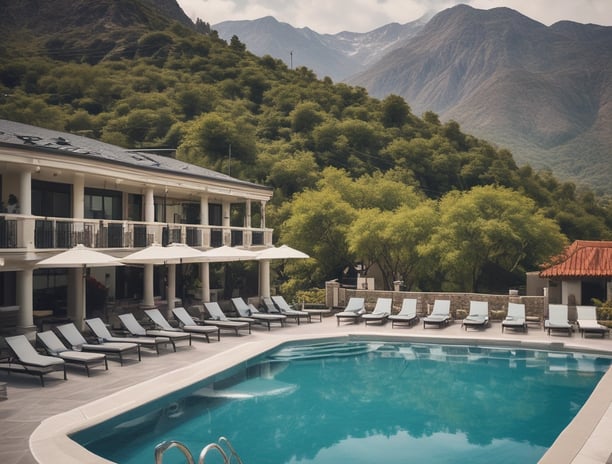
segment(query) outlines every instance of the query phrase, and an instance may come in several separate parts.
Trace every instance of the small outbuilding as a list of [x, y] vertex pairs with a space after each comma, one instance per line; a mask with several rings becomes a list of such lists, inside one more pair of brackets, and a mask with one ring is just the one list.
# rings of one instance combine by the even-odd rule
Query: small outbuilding
[[593, 305], [592, 298], [604, 301], [612, 299], [612, 241], [591, 241], [577, 240], [568, 247], [562, 254], [558, 256], [539, 273], [539, 277], [548, 280], [547, 291], [550, 303], [577, 305]]

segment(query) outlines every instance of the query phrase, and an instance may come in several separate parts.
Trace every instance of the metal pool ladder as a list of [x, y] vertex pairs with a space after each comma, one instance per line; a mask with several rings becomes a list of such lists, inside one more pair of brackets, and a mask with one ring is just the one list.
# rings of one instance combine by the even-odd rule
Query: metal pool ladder
[[[219, 453], [223, 459], [223, 464], [230, 464], [234, 463], [239, 464], [243, 464], [241, 459], [228, 439], [222, 436], [218, 439], [217, 443], [214, 442], [207, 445], [201, 450], [198, 461], [198, 464], [205, 464], [206, 456], [213, 450]], [[155, 448], [155, 464], [163, 464], [163, 454], [168, 450], [172, 448], [176, 448], [180, 450], [187, 460], [187, 464], [195, 464], [193, 456], [188, 448], [181, 442], [173, 440], [169, 440], [158, 444]]]

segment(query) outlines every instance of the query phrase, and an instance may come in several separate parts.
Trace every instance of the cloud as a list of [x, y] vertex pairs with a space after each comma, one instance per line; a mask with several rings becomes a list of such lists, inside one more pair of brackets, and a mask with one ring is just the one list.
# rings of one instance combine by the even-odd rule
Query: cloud
[[320, 33], [335, 33], [344, 30], [355, 32], [366, 32], [392, 22], [406, 23], [415, 20], [432, 11], [438, 12], [460, 3], [465, 3], [480, 9], [487, 9], [504, 6], [514, 9], [535, 20], [548, 25], [561, 20], [570, 20], [583, 23], [594, 23], [604, 25], [612, 25], [612, 2], [608, 0], [499, 0], [357, 0], [350, 1], [330, 0], [177, 0], [188, 16], [193, 19], [199, 18], [211, 24], [229, 20], [257, 19], [266, 16], [274, 16], [277, 20], [288, 23], [295, 27], [308, 27]]

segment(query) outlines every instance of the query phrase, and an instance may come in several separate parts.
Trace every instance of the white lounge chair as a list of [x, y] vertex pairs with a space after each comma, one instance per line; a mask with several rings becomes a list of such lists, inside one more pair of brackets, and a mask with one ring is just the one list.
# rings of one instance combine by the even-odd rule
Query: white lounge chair
[[388, 318], [392, 323], [392, 328], [397, 324], [406, 324], [410, 327], [414, 323], [418, 322], [417, 309], [417, 299], [409, 298], [403, 299], [402, 306], [399, 313], [395, 315], [391, 314]]
[[53, 331], [45, 331], [36, 334], [38, 339], [48, 354], [63, 359], [68, 364], [73, 364], [85, 367], [88, 378], [90, 375], [90, 366], [100, 364], [104, 364], [105, 370], [108, 370], [107, 356], [103, 353], [98, 353], [79, 351], [67, 348]]
[[375, 307], [371, 313], [362, 314], [362, 318], [367, 326], [368, 323], [378, 323], [382, 324], [386, 322], [391, 313], [392, 307], [392, 298], [378, 298], [376, 302]]
[[468, 316], [462, 321], [462, 326], [467, 331], [468, 327], [484, 328], [489, 325], [488, 302], [486, 301], [470, 301], [470, 308]]
[[593, 333], [602, 335], [602, 338], [609, 334], [609, 328], [598, 323], [597, 319], [596, 308], [595, 306], [577, 306], [577, 321], [580, 332], [583, 338], [586, 333]]
[[172, 331], [168, 331], [152, 329], [145, 329], [136, 319], [133, 313], [126, 313], [118, 316], [122, 324], [128, 332], [134, 336], [143, 337], [162, 337], [166, 338], [168, 342], [172, 344], [174, 350], [176, 353], [176, 341], [187, 341], [191, 347], [191, 335], [188, 333], [179, 333]]
[[216, 334], [219, 341], [220, 339], [220, 332], [218, 327], [208, 326], [192, 326], [176, 328], [177, 327], [172, 327], [168, 321], [158, 309], [150, 309], [144, 311], [145, 313], [160, 330], [182, 333], [188, 333], [192, 335], [204, 335], [208, 343], [210, 341], [209, 334]]
[[42, 355], [38, 353], [24, 335], [15, 335], [17, 336], [6, 337], [5, 340], [11, 355], [8, 360], [8, 364], [0, 366], [0, 368], [9, 372], [17, 372], [39, 376], [42, 385], [44, 388], [44, 375], [54, 371], [63, 371], [65, 381], [67, 378], [66, 369], [64, 360], [56, 357]]
[[141, 337], [133, 336], [121, 337], [113, 335], [109, 330], [104, 322], [99, 318], [85, 319], [86, 324], [99, 341], [105, 343], [120, 343], [137, 344], [140, 350], [141, 347], [154, 349], [159, 356], [159, 346], [168, 344], [169, 340], [164, 337]]
[[60, 336], [72, 347], [78, 350], [101, 353], [108, 355], [118, 355], [121, 365], [123, 365], [123, 358], [124, 354], [132, 352], [137, 352], [138, 360], [141, 361], [140, 345], [136, 343], [118, 342], [107, 342], [103, 341], [99, 338], [100, 343], [88, 343], [73, 323], [68, 323], [56, 327], [55, 330], [59, 332]]
[[423, 318], [424, 327], [425, 329], [427, 324], [434, 325], [439, 328], [450, 323], [451, 319], [450, 314], [450, 300], [435, 300], [432, 312], [429, 316]]
[[247, 317], [252, 319], [261, 324], [266, 324], [269, 331], [272, 323], [278, 323], [283, 327], [288, 316], [281, 314], [269, 314], [261, 312], [251, 304], [247, 304], [241, 297], [231, 298], [233, 306], [241, 317]]
[[240, 335], [239, 330], [248, 330], [249, 335], [251, 332], [251, 325], [254, 321], [253, 319], [249, 320], [231, 320], [227, 318], [220, 307], [217, 302], [206, 302], [204, 305], [209, 314], [212, 319], [204, 319], [202, 323], [209, 325], [213, 325], [222, 330], [229, 330], [234, 331], [236, 335]]
[[337, 321], [337, 325], [339, 325], [341, 320], [344, 319], [349, 320], [353, 323], [358, 323], [365, 312], [365, 302], [364, 298], [358, 297], [351, 297], [343, 311], [336, 314]]
[[281, 314], [285, 315], [290, 318], [294, 318], [299, 325], [301, 321], [301, 318], [305, 318], [308, 322], [312, 322], [311, 321], [312, 314], [305, 311], [297, 310], [289, 305], [283, 296], [277, 296], [279, 295], [271, 297], [271, 298], [275, 306], [280, 312]]
[[501, 324], [502, 334], [505, 328], [512, 329], [527, 331], [527, 326], [525, 314], [526, 314], [525, 305], [521, 303], [515, 303], [509, 302], [508, 304], [507, 315], [504, 319]]
[[571, 336], [572, 332], [572, 326], [569, 322], [568, 317], [568, 306], [561, 304], [549, 304], [549, 318], [545, 322], [545, 328], [550, 336], [551, 331], [560, 331], [567, 332], [568, 336]]

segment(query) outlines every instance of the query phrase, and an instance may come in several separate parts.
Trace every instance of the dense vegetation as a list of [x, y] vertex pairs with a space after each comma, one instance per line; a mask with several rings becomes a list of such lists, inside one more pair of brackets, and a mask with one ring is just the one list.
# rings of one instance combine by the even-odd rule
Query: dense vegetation
[[560, 182], [548, 172], [535, 172], [528, 166], [518, 168], [509, 152], [462, 132], [457, 122], [442, 123], [434, 112], [417, 117], [403, 99], [392, 95], [381, 101], [369, 97], [364, 89], [317, 79], [308, 68], [288, 69], [281, 60], [250, 55], [236, 36], [227, 44], [213, 34], [201, 34], [174, 22], [156, 20], [148, 30], [131, 26], [121, 32], [122, 47], [105, 47], [106, 35], [85, 44], [47, 33], [23, 43], [23, 34], [14, 34], [0, 52], [0, 118], [77, 133], [129, 148], [176, 147], [179, 158], [226, 173], [231, 149], [231, 176], [274, 186], [275, 192], [267, 223], [279, 233], [277, 239], [301, 249], [316, 259], [289, 263], [277, 271], [286, 292], [323, 285], [323, 281], [339, 277], [345, 269], [359, 263], [367, 268], [378, 265], [389, 287], [394, 280], [402, 280], [408, 289], [502, 291], [522, 280], [524, 271], [533, 270], [573, 239], [612, 239], [612, 206], [588, 191], [578, 191], [573, 184]]

